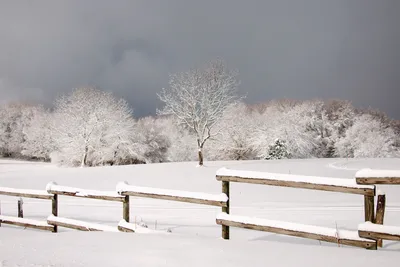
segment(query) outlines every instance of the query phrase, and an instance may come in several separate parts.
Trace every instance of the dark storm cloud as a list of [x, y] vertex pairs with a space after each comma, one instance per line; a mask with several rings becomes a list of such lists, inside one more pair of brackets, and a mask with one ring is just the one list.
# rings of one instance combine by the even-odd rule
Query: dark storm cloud
[[154, 113], [159, 103], [155, 94], [163, 87], [168, 86], [168, 74], [182, 70], [218, 57], [225, 59], [230, 67], [240, 70], [241, 92], [247, 93], [247, 102], [253, 103], [274, 98], [341, 98], [351, 100], [357, 106], [379, 108], [400, 119], [400, 109], [397, 104], [400, 94], [400, 17], [400, 1], [396, 0], [276, 0], [254, 1], [231, 0], [173, 1], [130, 0], [112, 1], [101, 0], [81, 1], [24, 1], [2, 0], [0, 4], [0, 102], [21, 99], [49, 103], [58, 95], [80, 85], [92, 85], [115, 92], [118, 96], [126, 98], [134, 108], [136, 116]]

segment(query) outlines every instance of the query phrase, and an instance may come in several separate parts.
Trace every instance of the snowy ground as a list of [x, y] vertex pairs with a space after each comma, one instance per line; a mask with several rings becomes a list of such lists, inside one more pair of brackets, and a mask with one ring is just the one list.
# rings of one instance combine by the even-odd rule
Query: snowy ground
[[[220, 240], [221, 227], [215, 224], [215, 218], [221, 208], [159, 200], [131, 197], [131, 221], [144, 222], [150, 228], [165, 232], [169, 229], [173, 232], [168, 234], [88, 233], [60, 228], [60, 233], [56, 234], [2, 225], [0, 229], [0, 266], [120, 266], [134, 262], [138, 266], [234, 266], [300, 266], [304, 264], [311, 266], [370, 266], [377, 265], [396, 266], [400, 260], [400, 243], [385, 241], [384, 248], [378, 251], [369, 251], [357, 248], [343, 247], [338, 248], [335, 244], [235, 228], [231, 228], [231, 241]], [[215, 180], [216, 170], [222, 167], [235, 169], [330, 177], [353, 178], [356, 171], [362, 168], [385, 169], [400, 169], [400, 159], [320, 159], [314, 160], [207, 162], [205, 168], [197, 168], [195, 162], [94, 168], [59, 168], [50, 164], [0, 160], [0, 186], [44, 190], [48, 182], [54, 181], [61, 185], [100, 190], [114, 190], [117, 182], [126, 181], [131, 185], [221, 194], [221, 184]], [[363, 221], [363, 197], [358, 195], [244, 184], [231, 184], [231, 214], [302, 223], [353, 230]], [[59, 197], [59, 216], [116, 226], [122, 216], [122, 203], [67, 197]], [[385, 224], [400, 226], [400, 186], [379, 186], [378, 188], [386, 192], [387, 200]], [[35, 219], [44, 219], [52, 212], [49, 200], [24, 199], [24, 217]], [[17, 198], [0, 196], [2, 215], [16, 215]]]

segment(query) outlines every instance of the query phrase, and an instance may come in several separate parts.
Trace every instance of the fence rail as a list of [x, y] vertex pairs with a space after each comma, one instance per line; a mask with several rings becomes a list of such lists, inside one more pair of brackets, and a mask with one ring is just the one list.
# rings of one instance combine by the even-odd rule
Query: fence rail
[[359, 185], [350, 179], [332, 178], [319, 177], [309, 176], [291, 175], [261, 172], [250, 171], [232, 170], [223, 168], [217, 171], [216, 178], [218, 181], [231, 182], [245, 183], [265, 185], [296, 188], [318, 190], [336, 192], [365, 195], [363, 196], [375, 196], [375, 185]]
[[[118, 183], [115, 191], [88, 190], [74, 187], [61, 186], [51, 181], [46, 187], [46, 191], [39, 190], [17, 189], [5, 187], [0, 187], [0, 195], [52, 200], [51, 213], [46, 222], [22, 218], [0, 215], [0, 227], [2, 223], [57, 232], [59, 226], [85, 231], [110, 231], [135, 232], [135, 224], [129, 223], [130, 211], [129, 196], [184, 202], [221, 207], [222, 213], [216, 217], [216, 223], [222, 227], [222, 236], [225, 240], [230, 238], [230, 226], [288, 235], [371, 249], [375, 249], [382, 244], [382, 239], [396, 240], [400, 241], [400, 227], [388, 226], [383, 225], [386, 201], [384, 193], [379, 193], [377, 197], [376, 218], [374, 207], [374, 199], [376, 192], [376, 184], [400, 184], [400, 171], [378, 171], [364, 170], [357, 172], [355, 180], [347, 179], [291, 175], [279, 174], [249, 171], [233, 170], [222, 168], [216, 172], [216, 180], [222, 181], [222, 194], [209, 194], [205, 193], [134, 186], [124, 182]], [[364, 195], [365, 224], [360, 224], [357, 231], [347, 231], [330, 228], [238, 216], [230, 215], [230, 182], [255, 184], [316, 190]], [[58, 195], [65, 196], [122, 202], [123, 206], [122, 219], [116, 227], [109, 226], [66, 218], [58, 217]], [[18, 212], [19, 217], [23, 217], [22, 198], [18, 203], [19, 208]]]
[[19, 189], [4, 187], [0, 187], [0, 195], [14, 196], [18, 197], [22, 197], [40, 199], [48, 199], [46, 200], [52, 199], [53, 195], [44, 190], [35, 190], [23, 189]]
[[[374, 223], [383, 224], [386, 200], [385, 194], [379, 193], [377, 198], [376, 217], [375, 216], [374, 203], [376, 192], [376, 188], [375, 184], [400, 184], [400, 171], [370, 170], [362, 170], [357, 173], [355, 179], [347, 179], [305, 176], [280, 174], [264, 172], [233, 170], [222, 168], [216, 172], [216, 180], [222, 181], [222, 191], [229, 197], [230, 182], [297, 188], [354, 194], [364, 195], [364, 221]], [[398, 235], [393, 233], [393, 228], [390, 236], [388, 232], [374, 232], [363, 230], [349, 233], [351, 238], [335, 237], [331, 235], [322, 235], [316, 232], [310, 231], [310, 229], [322, 229], [315, 226], [301, 226], [299, 230], [293, 229], [293, 224], [286, 222], [280, 222], [277, 224], [272, 221], [233, 216], [229, 215], [229, 201], [228, 208], [223, 209], [222, 215], [216, 219], [216, 223], [222, 225], [222, 238], [229, 239], [230, 226], [296, 236], [325, 241], [367, 248], [368, 249], [375, 249], [382, 246], [382, 239], [398, 240]], [[286, 228], [278, 225], [283, 225], [290, 226]], [[333, 230], [324, 230], [325, 233]]]
[[356, 183], [362, 185], [388, 184], [389, 185], [400, 185], [400, 171], [396, 170], [380, 170], [362, 169], [356, 173]]
[[377, 240], [382, 239], [389, 240], [400, 241], [400, 227], [393, 226], [379, 225], [368, 222], [366, 223], [360, 224], [358, 228], [359, 236], [361, 237], [375, 239]]
[[218, 215], [216, 220], [217, 224], [242, 228], [280, 234], [311, 239], [333, 243], [352, 246], [369, 249], [376, 249], [376, 241], [359, 237], [357, 231], [353, 231], [339, 230], [334, 228], [330, 228], [307, 225], [287, 222], [261, 219], [241, 216], [233, 216], [223, 212], [222, 214]]
[[58, 195], [70, 196], [75, 197], [95, 199], [111, 201], [116, 201], [123, 202], [125, 201], [125, 197], [121, 195], [114, 191], [109, 191], [89, 190], [66, 186], [61, 186], [55, 183], [56, 182], [50, 182], [46, 187], [46, 189], [49, 194]]
[[9, 216], [0, 215], [0, 221], [1, 223], [13, 225], [25, 227], [38, 229], [42, 230], [53, 231], [54, 227], [51, 225], [47, 224], [47, 222], [23, 218], [21, 218]]
[[209, 194], [196, 192], [191, 192], [175, 190], [170, 190], [155, 188], [133, 186], [126, 183], [126, 182], [122, 182], [117, 185], [117, 190], [121, 195], [128, 196], [134, 196], [138, 197], [159, 199], [166, 200], [191, 203], [194, 204], [199, 204], [215, 206], [222, 207], [227, 207], [227, 203], [228, 199], [227, 195], [223, 193], [218, 195]]

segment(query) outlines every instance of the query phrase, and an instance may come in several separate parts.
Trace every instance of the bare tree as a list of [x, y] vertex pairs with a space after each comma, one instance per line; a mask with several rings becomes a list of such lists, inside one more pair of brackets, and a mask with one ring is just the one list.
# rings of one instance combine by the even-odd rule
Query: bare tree
[[219, 132], [214, 129], [216, 124], [223, 114], [224, 111], [228, 106], [237, 102], [238, 98], [236, 93], [239, 82], [236, 73], [228, 70], [224, 62], [218, 60], [208, 63], [203, 69], [195, 69], [185, 72], [178, 73], [171, 76], [168, 89], [163, 89], [158, 95], [161, 101], [165, 103], [165, 108], [157, 113], [163, 115], [172, 115], [177, 119], [179, 123], [191, 130], [196, 136], [197, 142], [199, 165], [203, 166], [203, 148], [206, 141]]

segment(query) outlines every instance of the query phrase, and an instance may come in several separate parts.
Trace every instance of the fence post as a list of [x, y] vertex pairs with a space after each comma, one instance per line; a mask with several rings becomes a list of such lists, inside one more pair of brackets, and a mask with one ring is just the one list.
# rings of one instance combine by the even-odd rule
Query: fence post
[[[375, 223], [377, 224], [381, 224], [382, 226], [384, 219], [385, 207], [386, 203], [386, 199], [385, 194], [379, 194], [377, 200], [376, 214]], [[377, 241], [377, 245], [378, 247], [382, 247], [383, 243], [382, 244], [382, 239], [378, 239]]]
[[365, 220], [366, 222], [369, 221], [373, 223], [374, 223], [374, 196], [366, 196], [365, 194], [364, 198], [364, 202]]
[[19, 218], [23, 218], [23, 200], [21, 197], [18, 201], [18, 216]]
[[[229, 214], [230, 210], [229, 211], [230, 201], [230, 185], [228, 181], [222, 181], [222, 193], [224, 193], [227, 195], [228, 199], [227, 203], [227, 207], [222, 207], [222, 212]], [[230, 237], [230, 235], [229, 226], [222, 225], [222, 238], [225, 239], [229, 239]]]
[[130, 220], [130, 211], [129, 196], [127, 196], [129, 195], [125, 196], [125, 198], [123, 202], [123, 219], [127, 222], [131, 221]]
[[[58, 216], [58, 195], [56, 194], [54, 194], [52, 198], [52, 215], [57, 216]], [[53, 231], [55, 234], [58, 230], [57, 225], [54, 225]]]

